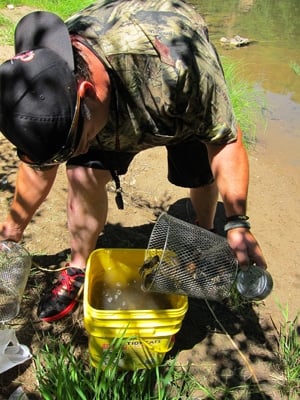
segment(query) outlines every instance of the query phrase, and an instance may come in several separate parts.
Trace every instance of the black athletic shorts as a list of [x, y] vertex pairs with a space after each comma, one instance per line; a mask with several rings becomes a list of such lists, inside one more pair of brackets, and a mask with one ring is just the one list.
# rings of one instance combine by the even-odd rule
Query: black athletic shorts
[[[166, 146], [167, 150], [168, 170], [168, 180], [173, 184], [177, 186], [189, 188], [194, 188], [206, 185], [212, 183], [214, 180], [209, 164], [206, 146], [197, 139], [192, 139], [175, 145]], [[108, 170], [113, 171], [118, 175], [125, 175], [131, 162], [137, 153], [128, 152], [103, 151], [95, 147], [91, 147], [88, 152], [79, 156], [70, 159], [66, 165], [77, 165], [91, 168]]]

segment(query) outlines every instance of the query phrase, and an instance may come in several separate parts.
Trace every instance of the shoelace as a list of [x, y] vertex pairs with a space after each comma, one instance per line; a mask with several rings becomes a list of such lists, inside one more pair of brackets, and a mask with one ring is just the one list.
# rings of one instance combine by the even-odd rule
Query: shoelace
[[69, 275], [67, 269], [60, 274], [59, 278], [58, 278], [60, 283], [52, 289], [52, 294], [55, 296], [60, 295], [61, 290], [62, 291], [66, 291], [68, 295], [70, 293], [74, 287], [73, 283], [74, 283], [76, 275]]

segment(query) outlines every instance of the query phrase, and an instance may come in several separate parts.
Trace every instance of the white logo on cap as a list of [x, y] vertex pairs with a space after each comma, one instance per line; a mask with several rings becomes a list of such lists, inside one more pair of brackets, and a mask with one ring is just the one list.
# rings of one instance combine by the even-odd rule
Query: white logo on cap
[[19, 60], [23, 62], [28, 62], [32, 61], [35, 55], [35, 54], [33, 50], [29, 50], [31, 51], [25, 51], [16, 55], [11, 59], [14, 60]]

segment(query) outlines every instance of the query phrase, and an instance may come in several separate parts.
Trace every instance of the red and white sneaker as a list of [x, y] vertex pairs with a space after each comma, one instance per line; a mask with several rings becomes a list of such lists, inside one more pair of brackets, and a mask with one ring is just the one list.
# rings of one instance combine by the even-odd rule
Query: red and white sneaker
[[66, 267], [66, 269], [61, 272], [55, 285], [50, 292], [43, 297], [40, 302], [38, 308], [38, 317], [42, 320], [48, 322], [52, 322], [62, 318], [71, 313], [78, 302], [78, 300], [82, 291], [85, 275], [84, 271], [82, 269], [71, 267]]

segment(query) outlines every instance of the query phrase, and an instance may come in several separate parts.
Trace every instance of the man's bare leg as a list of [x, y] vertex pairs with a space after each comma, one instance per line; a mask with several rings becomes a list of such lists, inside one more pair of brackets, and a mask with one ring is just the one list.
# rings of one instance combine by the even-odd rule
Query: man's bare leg
[[190, 197], [192, 205], [196, 214], [196, 223], [200, 226], [204, 228], [209, 230], [214, 229], [214, 219], [216, 211], [217, 204], [218, 198], [218, 190], [216, 185], [217, 184], [213, 183], [211, 184], [196, 188], [190, 188]]
[[68, 225], [71, 238], [71, 256], [70, 265], [84, 269], [89, 255], [94, 249], [100, 233], [103, 231], [107, 216], [108, 204], [106, 185], [111, 179], [110, 171], [79, 167], [68, 167], [67, 173], [69, 182], [67, 213], [68, 211]]

